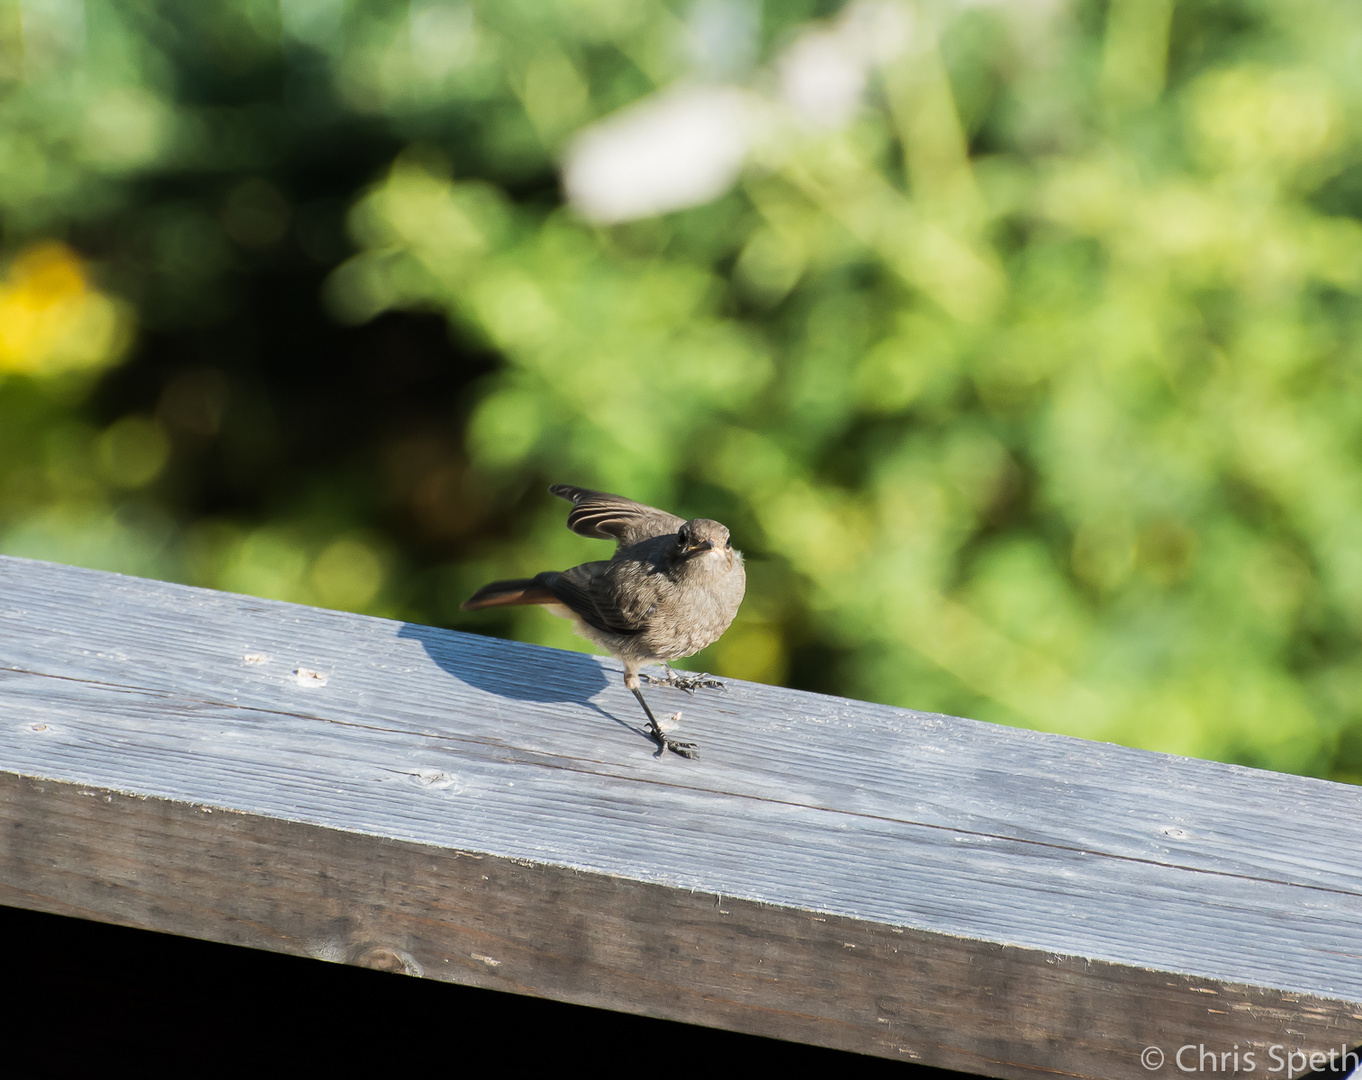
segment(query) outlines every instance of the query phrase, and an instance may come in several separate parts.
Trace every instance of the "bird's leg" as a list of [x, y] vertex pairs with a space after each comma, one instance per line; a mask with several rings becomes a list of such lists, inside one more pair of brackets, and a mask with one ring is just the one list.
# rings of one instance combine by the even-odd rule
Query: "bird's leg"
[[725, 689], [723, 682], [713, 678], [706, 673], [693, 674], [689, 673], [679, 673], [670, 668], [669, 664], [664, 661], [663, 666], [667, 676], [660, 678], [645, 674], [641, 676], [651, 684], [668, 685], [692, 694], [699, 688]]
[[644, 698], [638, 685], [637, 675], [633, 673], [626, 673], [625, 683], [634, 695], [642, 707], [649, 720], [649, 733], [659, 745], [659, 755], [668, 750], [690, 759], [698, 758], [698, 753], [695, 748], [695, 744], [672, 739], [667, 736]]

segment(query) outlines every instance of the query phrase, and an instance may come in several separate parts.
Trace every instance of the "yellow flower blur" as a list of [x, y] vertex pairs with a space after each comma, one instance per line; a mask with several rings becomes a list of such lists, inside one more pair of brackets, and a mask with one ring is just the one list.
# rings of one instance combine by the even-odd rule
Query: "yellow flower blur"
[[45, 376], [67, 371], [102, 366], [117, 358], [127, 343], [129, 320], [120, 305], [91, 286], [83, 261], [75, 251], [60, 242], [43, 241], [26, 248], [12, 262], [0, 287], [0, 372]]

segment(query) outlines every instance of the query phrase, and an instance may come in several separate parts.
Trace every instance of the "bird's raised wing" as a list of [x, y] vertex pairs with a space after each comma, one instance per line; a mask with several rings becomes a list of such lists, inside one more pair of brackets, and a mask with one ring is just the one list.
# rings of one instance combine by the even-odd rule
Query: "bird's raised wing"
[[550, 487], [549, 492], [574, 503], [566, 524], [575, 532], [586, 537], [616, 540], [620, 547], [627, 547], [646, 539], [677, 533], [685, 521], [673, 514], [618, 496], [568, 485], [557, 484]]

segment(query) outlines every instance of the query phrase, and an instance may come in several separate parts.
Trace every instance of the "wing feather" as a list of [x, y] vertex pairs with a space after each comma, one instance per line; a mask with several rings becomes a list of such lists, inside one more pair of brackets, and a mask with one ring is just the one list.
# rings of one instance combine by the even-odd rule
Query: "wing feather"
[[561, 572], [543, 572], [533, 580], [548, 590], [561, 602], [590, 625], [603, 632], [621, 635], [639, 634], [645, 626], [618, 606], [603, 583], [602, 574], [609, 565], [609, 561], [597, 561], [580, 565]]
[[558, 484], [550, 487], [549, 492], [574, 503], [567, 524], [575, 533], [592, 538], [614, 539], [620, 547], [627, 547], [650, 538], [677, 533], [686, 520], [673, 514], [615, 495], [567, 485]]

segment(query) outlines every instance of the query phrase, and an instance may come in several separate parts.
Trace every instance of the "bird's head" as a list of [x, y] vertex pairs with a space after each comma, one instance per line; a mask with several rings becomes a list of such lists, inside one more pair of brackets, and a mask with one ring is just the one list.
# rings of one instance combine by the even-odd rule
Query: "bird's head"
[[718, 522], [708, 519], [692, 519], [681, 526], [678, 536], [680, 558], [687, 559], [704, 555], [711, 552], [723, 554], [731, 552], [732, 548], [729, 530]]

